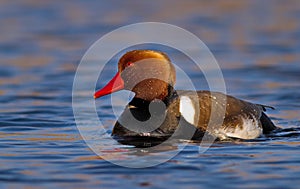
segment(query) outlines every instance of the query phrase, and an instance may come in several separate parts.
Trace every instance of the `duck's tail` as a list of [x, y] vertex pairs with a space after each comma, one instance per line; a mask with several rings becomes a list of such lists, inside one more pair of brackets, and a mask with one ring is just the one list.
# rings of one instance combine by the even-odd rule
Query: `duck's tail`
[[262, 126], [264, 135], [265, 134], [267, 134], [276, 129], [278, 129], [278, 127], [276, 127], [269, 117], [263, 112], [262, 113], [262, 114], [260, 118], [260, 119]]

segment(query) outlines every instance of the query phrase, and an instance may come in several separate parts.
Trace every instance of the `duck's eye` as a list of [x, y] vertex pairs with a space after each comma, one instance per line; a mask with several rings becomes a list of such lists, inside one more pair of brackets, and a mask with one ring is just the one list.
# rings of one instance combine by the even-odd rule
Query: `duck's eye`
[[128, 67], [134, 64], [132, 63], [134, 62], [127, 62], [126, 65], [126, 67]]

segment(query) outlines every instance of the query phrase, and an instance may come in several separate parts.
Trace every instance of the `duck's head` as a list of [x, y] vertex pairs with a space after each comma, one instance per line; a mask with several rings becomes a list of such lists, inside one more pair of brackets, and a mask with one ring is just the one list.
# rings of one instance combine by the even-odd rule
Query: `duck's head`
[[173, 86], [175, 82], [175, 69], [170, 60], [168, 56], [164, 53], [158, 51], [148, 50], [134, 50], [128, 52], [121, 57], [118, 63], [118, 72], [108, 84], [94, 94], [94, 98], [98, 98], [111, 93], [124, 89], [129, 90], [135, 93], [135, 98], [140, 98], [144, 100], [151, 101], [155, 99], [159, 99], [162, 100], [168, 96], [170, 90]]

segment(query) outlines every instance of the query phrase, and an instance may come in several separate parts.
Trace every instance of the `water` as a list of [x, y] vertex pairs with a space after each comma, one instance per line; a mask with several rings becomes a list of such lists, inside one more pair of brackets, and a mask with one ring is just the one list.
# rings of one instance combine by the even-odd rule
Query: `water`
[[[300, 82], [300, 45], [300, 31], [298, 19], [300, 14], [300, 6], [298, 1], [288, 1], [283, 4], [279, 1], [247, 1], [197, 2], [165, 1], [158, 4], [151, 2], [121, 2], [75, 1], [69, 2], [53, 1], [43, 2], [32, 0], [16, 1], [14, 2], [3, 0], [0, 7], [0, 55], [1, 59], [0, 80], [0, 100], [1, 104], [0, 125], [0, 188], [51, 188], [55, 187], [76, 188], [121, 188], [125, 187], [166, 188], [176, 187], [183, 188], [225, 187], [266, 188], [297, 188], [299, 184], [300, 170], [300, 130]], [[81, 137], [75, 125], [71, 103], [73, 79], [77, 65], [87, 48], [100, 37], [111, 30], [123, 25], [143, 21], [157, 21], [171, 23], [189, 30], [201, 38], [213, 52], [221, 67], [225, 78], [228, 94], [254, 102], [275, 106], [276, 110], [267, 112], [271, 117], [283, 130], [270, 136], [248, 141], [232, 141], [216, 142], [206, 153], [198, 154], [198, 143], [190, 143], [176, 156], [164, 164], [144, 169], [130, 169], [117, 166], [102, 159], [91, 151]], [[115, 119], [109, 107], [99, 105], [98, 112], [102, 112], [107, 128], [111, 131]], [[113, 153], [118, 150], [122, 158], [134, 160], [139, 154], [128, 154], [121, 151], [129, 147], [114, 143], [107, 147]], [[117, 64], [111, 63], [102, 77], [107, 80], [111, 77]], [[187, 71], [193, 79], [201, 80], [202, 76], [190, 67], [186, 67]], [[181, 142], [169, 146], [169, 151], [177, 151], [181, 146]], [[167, 52], [176, 58], [177, 53], [170, 50]], [[101, 102], [108, 104], [108, 98], [103, 98]], [[205, 88], [205, 84], [199, 84], [198, 89]]]

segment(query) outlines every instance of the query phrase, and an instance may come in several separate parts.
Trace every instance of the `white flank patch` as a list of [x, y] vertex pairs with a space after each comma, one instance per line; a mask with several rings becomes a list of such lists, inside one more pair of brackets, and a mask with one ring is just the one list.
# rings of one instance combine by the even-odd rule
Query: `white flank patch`
[[228, 137], [231, 137], [243, 139], [253, 139], [259, 137], [262, 133], [262, 129], [258, 123], [258, 120], [253, 116], [249, 117], [242, 117], [243, 124], [242, 129], [239, 127], [235, 128], [234, 131], [225, 131], [225, 135]]
[[180, 99], [180, 103], [179, 110], [181, 114], [185, 119], [188, 122], [193, 125], [195, 125], [195, 110], [192, 100], [187, 96], [181, 96]]

